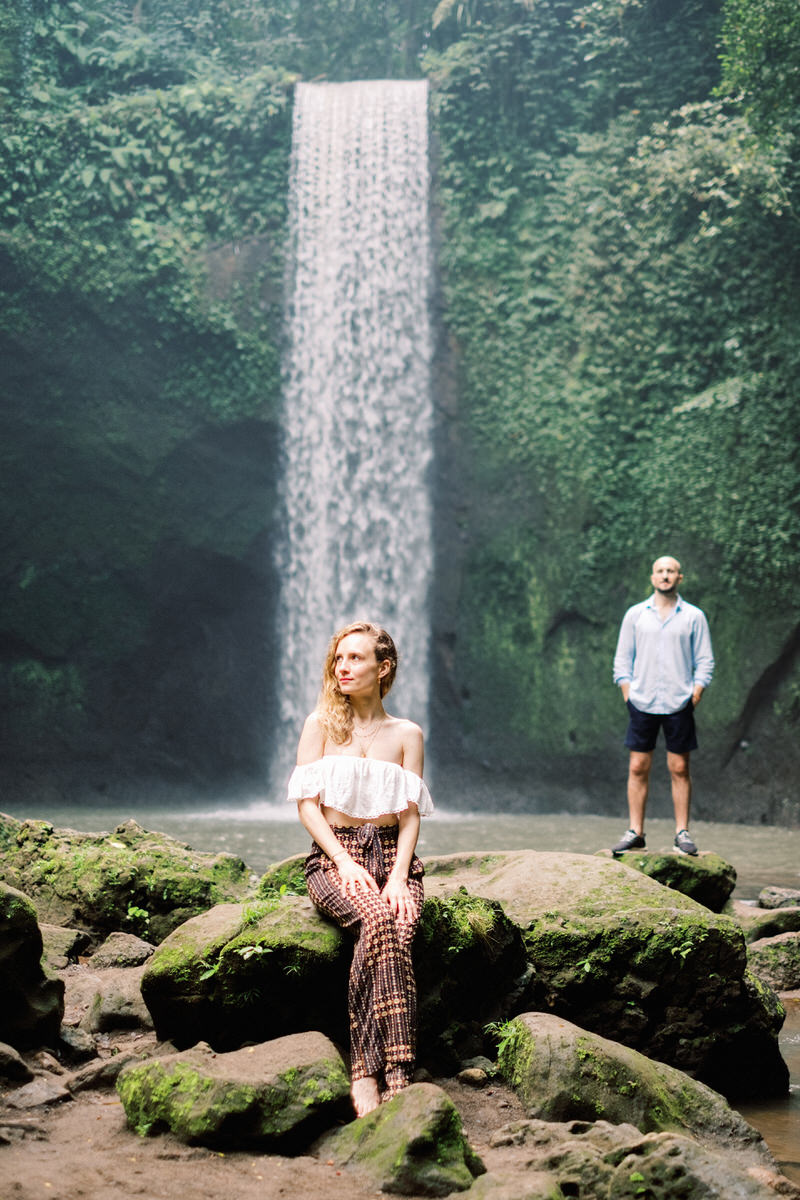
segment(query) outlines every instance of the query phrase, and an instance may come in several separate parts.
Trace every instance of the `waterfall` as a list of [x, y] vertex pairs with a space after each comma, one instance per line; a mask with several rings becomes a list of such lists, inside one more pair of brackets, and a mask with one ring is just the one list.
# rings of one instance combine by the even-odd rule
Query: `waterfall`
[[430, 256], [428, 213], [427, 86], [424, 82], [371, 81], [340, 84], [298, 84], [295, 92], [290, 197], [290, 250], [284, 383], [284, 534], [277, 561], [281, 583], [277, 630], [280, 718], [278, 756], [282, 770], [294, 749], [304, 716], [315, 706], [327, 644], [334, 630], [356, 619], [371, 619], [387, 627], [401, 654], [398, 679], [387, 704], [390, 710], [426, 726], [429, 678], [429, 586], [432, 566], [431, 511], [428, 478], [432, 450], [431, 339], [429, 316]]

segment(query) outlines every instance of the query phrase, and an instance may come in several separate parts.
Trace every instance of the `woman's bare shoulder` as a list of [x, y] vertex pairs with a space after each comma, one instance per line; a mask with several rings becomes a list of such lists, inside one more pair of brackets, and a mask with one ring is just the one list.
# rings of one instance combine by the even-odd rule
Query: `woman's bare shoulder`
[[415, 734], [422, 736], [422, 730], [420, 726], [409, 719], [392, 716], [387, 718], [391, 725], [397, 732], [402, 733]]
[[297, 761], [300, 766], [316, 760], [323, 756], [325, 741], [325, 732], [317, 710], [309, 714], [304, 723], [303, 729], [298, 746]]

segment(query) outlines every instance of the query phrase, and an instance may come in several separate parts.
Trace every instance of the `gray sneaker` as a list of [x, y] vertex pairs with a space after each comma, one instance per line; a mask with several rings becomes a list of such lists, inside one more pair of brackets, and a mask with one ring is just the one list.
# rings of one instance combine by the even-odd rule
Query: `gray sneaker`
[[644, 849], [646, 845], [645, 839], [643, 835], [637, 834], [634, 830], [629, 829], [615, 846], [612, 847], [612, 854], [616, 855], [621, 854], [629, 850]]
[[698, 849], [689, 834], [688, 830], [682, 828], [676, 835], [674, 841], [674, 848], [684, 854], [694, 856], [698, 854]]

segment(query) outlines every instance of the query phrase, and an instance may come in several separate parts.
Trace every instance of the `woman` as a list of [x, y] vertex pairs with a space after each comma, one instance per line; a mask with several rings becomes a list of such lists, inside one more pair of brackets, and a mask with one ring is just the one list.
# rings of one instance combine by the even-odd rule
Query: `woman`
[[351, 1039], [351, 1094], [357, 1116], [363, 1116], [407, 1086], [412, 1077], [416, 1038], [416, 989], [410, 950], [423, 903], [422, 864], [415, 854], [420, 818], [432, 811], [432, 800], [422, 778], [424, 752], [422, 731], [415, 723], [388, 715], [382, 705], [395, 677], [398, 656], [390, 635], [372, 623], [360, 622], [344, 627], [331, 641], [324, 668], [322, 689], [316, 710], [306, 720], [298, 748], [297, 765], [289, 782], [289, 799], [297, 801], [300, 819], [314, 840], [305, 868], [309, 894], [319, 910], [355, 934], [356, 944], [351, 967], [348, 998]]

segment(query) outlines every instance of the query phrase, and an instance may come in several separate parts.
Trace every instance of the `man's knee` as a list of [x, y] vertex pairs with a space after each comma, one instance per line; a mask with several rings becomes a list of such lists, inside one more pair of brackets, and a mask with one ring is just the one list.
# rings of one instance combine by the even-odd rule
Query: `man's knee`
[[680, 754], [672, 752], [668, 752], [667, 757], [667, 764], [670, 775], [673, 779], [683, 781], [690, 779], [690, 760], [688, 754]]
[[652, 752], [643, 752], [633, 751], [630, 753], [629, 768], [629, 773], [631, 777], [641, 781], [647, 781], [650, 771], [652, 763]]

